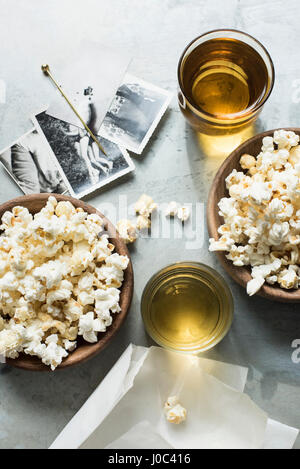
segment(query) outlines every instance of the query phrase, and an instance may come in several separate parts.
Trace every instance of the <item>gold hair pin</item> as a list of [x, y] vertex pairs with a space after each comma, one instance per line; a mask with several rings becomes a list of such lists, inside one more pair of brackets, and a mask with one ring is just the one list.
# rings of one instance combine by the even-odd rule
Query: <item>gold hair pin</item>
[[52, 75], [50, 71], [50, 68], [48, 64], [45, 64], [40, 67], [45, 75], [49, 76], [49, 77], [58, 89], [73, 111], [79, 119], [88, 133], [89, 133], [91, 137], [96, 143], [104, 155], [107, 156], [102, 146], [95, 135], [93, 133], [84, 121], [65, 94]]

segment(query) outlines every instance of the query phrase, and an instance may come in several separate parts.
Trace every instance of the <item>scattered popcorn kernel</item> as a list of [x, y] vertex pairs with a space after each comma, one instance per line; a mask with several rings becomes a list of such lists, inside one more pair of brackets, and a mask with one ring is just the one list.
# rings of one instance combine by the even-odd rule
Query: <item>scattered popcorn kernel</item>
[[136, 226], [138, 230], [149, 229], [151, 226], [151, 219], [146, 217], [142, 215], [139, 215], [137, 218]]
[[170, 201], [165, 211], [165, 216], [170, 217], [175, 217], [177, 214], [178, 210], [178, 206], [177, 202], [173, 201]]
[[170, 423], [179, 424], [186, 420], [187, 410], [180, 404], [177, 396], [169, 396], [164, 406], [164, 411], [166, 418]]
[[147, 218], [149, 218], [152, 213], [157, 207], [157, 205], [150, 196], [147, 195], [143, 193], [135, 204], [135, 212]]
[[122, 238], [126, 244], [133, 243], [137, 238], [138, 237], [136, 225], [129, 220], [125, 219], [121, 219], [117, 224], [117, 230], [120, 235], [121, 239]]
[[189, 219], [190, 215], [190, 209], [188, 207], [184, 206], [180, 207], [179, 207], [177, 212], [177, 216], [180, 221], [185, 222]]

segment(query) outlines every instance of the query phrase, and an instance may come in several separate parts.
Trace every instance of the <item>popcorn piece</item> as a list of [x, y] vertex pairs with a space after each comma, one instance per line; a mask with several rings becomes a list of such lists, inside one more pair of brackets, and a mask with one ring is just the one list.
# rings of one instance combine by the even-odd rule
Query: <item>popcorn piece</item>
[[151, 226], [151, 219], [146, 217], [142, 215], [140, 215], [137, 217], [137, 221], [136, 226], [138, 230], [149, 229]]
[[252, 156], [248, 154], [243, 154], [240, 160], [240, 164], [243, 169], [249, 169], [255, 166], [256, 164], [256, 159]]
[[68, 201], [61, 201], [56, 205], [55, 212], [58, 217], [66, 216], [65, 217], [70, 220], [72, 217], [76, 212], [75, 207]]
[[292, 147], [289, 153], [289, 156], [288, 161], [293, 165], [291, 166], [299, 165], [300, 161], [300, 146], [298, 145], [293, 147]]
[[222, 235], [218, 241], [217, 240], [216, 242], [214, 238], [210, 238], [209, 241], [210, 245], [209, 246], [209, 251], [228, 251], [234, 244], [234, 240], [228, 236], [226, 235]]
[[75, 341], [70, 341], [66, 339], [64, 341], [63, 339], [63, 343], [65, 350], [66, 350], [70, 352], [75, 350], [77, 345], [77, 342]]
[[89, 290], [92, 288], [94, 281], [94, 274], [93, 274], [89, 272], [85, 272], [85, 273], [81, 275], [78, 281], [78, 289], [81, 290]]
[[[278, 274], [277, 280], [279, 284], [282, 288], [289, 289], [294, 289], [298, 288], [299, 284], [299, 278], [297, 274], [297, 266], [294, 266], [290, 265], [288, 269], [285, 269]], [[294, 267], [296, 267], [296, 271], [295, 269]]]
[[274, 141], [278, 146], [278, 148], [287, 148], [289, 149], [294, 146], [298, 145], [299, 141], [299, 136], [293, 132], [292, 131], [278, 130], [274, 132]]
[[273, 137], [269, 136], [267, 136], [263, 138], [262, 143], [262, 152], [266, 152], [268, 151], [272, 152], [274, 149], [274, 142]]
[[117, 231], [119, 232], [120, 236], [124, 241], [127, 244], [132, 243], [136, 240], [138, 235], [137, 234], [136, 225], [131, 222], [130, 220], [122, 219], [117, 224]]
[[179, 402], [179, 400], [177, 396], [169, 396], [164, 406], [164, 411], [167, 421], [168, 421], [175, 424], [179, 424], [186, 420], [186, 416], [187, 414], [186, 410]]
[[67, 274], [67, 265], [57, 260], [53, 261], [52, 260], [46, 263], [41, 266], [34, 269], [33, 271], [33, 275], [36, 279], [40, 280], [45, 281], [47, 288], [51, 288], [56, 285], [60, 283], [63, 277], [63, 276]]
[[7, 356], [7, 352], [17, 348], [21, 344], [21, 340], [20, 335], [16, 332], [12, 330], [7, 329], [3, 329], [0, 333], [0, 355], [2, 355]]
[[104, 280], [106, 285], [115, 287], [119, 288], [121, 286], [124, 276], [123, 271], [127, 268], [129, 260], [126, 256], [121, 256], [116, 253], [106, 258], [105, 263], [102, 267], [96, 268], [95, 272], [99, 280]]
[[106, 328], [103, 324], [103, 322], [99, 319], [94, 319], [94, 312], [92, 311], [80, 317], [79, 322], [79, 330], [78, 334], [83, 336], [84, 340], [85, 340], [90, 343], [98, 342], [97, 341], [97, 332], [105, 332]]
[[94, 296], [89, 292], [85, 291], [81, 291], [78, 296], [77, 298], [79, 303], [83, 306], [85, 306], [89, 304], [94, 304]]
[[112, 244], [108, 242], [108, 238], [107, 235], [103, 235], [99, 240], [95, 241], [95, 242], [92, 247], [92, 254], [96, 262], [101, 262], [105, 260], [107, 256], [108, 256], [113, 252], [114, 248]]
[[52, 338], [49, 342], [49, 336], [47, 344], [39, 344], [35, 349], [35, 354], [40, 357], [43, 363], [51, 367], [51, 370], [54, 371], [57, 366], [60, 365], [63, 359], [68, 356], [68, 352], [62, 347], [56, 343], [55, 335], [51, 335]]
[[184, 206], [178, 208], [177, 216], [180, 221], [185, 222], [189, 219], [190, 215], [190, 209], [188, 207]]
[[127, 268], [129, 261], [128, 257], [126, 256], [119, 255], [118, 253], [114, 253], [107, 257], [105, 261], [106, 265], [110, 266], [114, 266], [119, 269], [121, 270], [125, 270]]
[[247, 283], [247, 292], [249, 296], [252, 296], [260, 290], [265, 281], [264, 277], [261, 276], [261, 277], [258, 276], [254, 278]]
[[271, 227], [269, 231], [268, 240], [268, 244], [275, 246], [277, 246], [283, 243], [288, 234], [290, 229], [289, 224], [288, 222], [284, 222], [282, 223], [274, 223]]
[[171, 201], [168, 205], [165, 211], [165, 216], [170, 217], [175, 217], [177, 214], [178, 210], [178, 206], [177, 202], [173, 201]]
[[119, 303], [120, 291], [116, 288], [110, 288], [106, 289], [99, 289], [95, 291], [95, 312], [98, 318], [104, 321], [106, 326], [110, 325], [112, 320], [110, 312], [115, 313], [119, 313], [121, 310]]
[[152, 213], [157, 207], [157, 205], [149, 195], [144, 194], [142, 195], [141, 195], [137, 202], [135, 204], [135, 212], [147, 218], [149, 218]]
[[54, 290], [52, 290], [48, 292], [46, 297], [46, 301], [48, 305], [51, 305], [55, 302], [68, 300], [71, 296], [73, 287], [72, 283], [67, 280], [62, 280], [58, 287]]

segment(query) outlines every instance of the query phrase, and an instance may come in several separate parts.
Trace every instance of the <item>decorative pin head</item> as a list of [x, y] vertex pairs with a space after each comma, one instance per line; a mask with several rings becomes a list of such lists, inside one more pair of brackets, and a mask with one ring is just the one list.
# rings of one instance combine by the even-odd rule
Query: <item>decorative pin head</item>
[[41, 66], [41, 70], [42, 70], [44, 74], [48, 74], [48, 73], [50, 70], [50, 68], [48, 64], [44, 64]]

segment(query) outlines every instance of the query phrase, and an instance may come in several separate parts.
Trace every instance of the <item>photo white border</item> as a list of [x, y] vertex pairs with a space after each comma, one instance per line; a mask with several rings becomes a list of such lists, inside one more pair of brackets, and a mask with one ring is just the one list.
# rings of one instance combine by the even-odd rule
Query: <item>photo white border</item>
[[[41, 128], [36, 117], [38, 115], [46, 111], [48, 109], [44, 109], [31, 116], [31, 119], [36, 128], [38, 132], [42, 137], [48, 146], [52, 156], [54, 158], [57, 165], [60, 171], [62, 177], [72, 197], [79, 199], [83, 198], [84, 196], [88, 195], [105, 186], [117, 179], [135, 170], [135, 166], [127, 151], [123, 148], [117, 145], [128, 165], [128, 167], [122, 170], [102, 181], [79, 193], [75, 193], [67, 178], [64, 171], [54, 153], [51, 146]], [[62, 120], [49, 115], [49, 117], [62, 121]], [[103, 138], [107, 139], [101, 136]]]
[[[146, 89], [154, 90], [159, 93], [163, 96], [165, 96], [165, 101], [161, 107], [161, 108], [146, 134], [141, 143], [137, 146], [126, 145], [126, 149], [138, 155], [140, 155], [143, 151], [161, 119], [168, 108], [170, 103], [174, 97], [174, 93], [152, 84], [129, 73], [126, 73], [122, 82], [119, 87], [127, 83], [132, 81], [137, 83]], [[103, 126], [103, 121], [98, 132], [99, 136], [111, 141], [119, 146], [124, 147], [124, 142], [121, 141], [122, 139], [115, 138], [108, 136], [105, 130], [100, 131]]]

